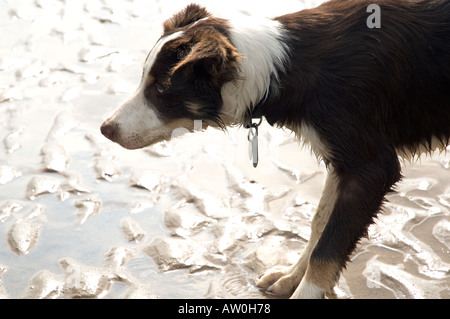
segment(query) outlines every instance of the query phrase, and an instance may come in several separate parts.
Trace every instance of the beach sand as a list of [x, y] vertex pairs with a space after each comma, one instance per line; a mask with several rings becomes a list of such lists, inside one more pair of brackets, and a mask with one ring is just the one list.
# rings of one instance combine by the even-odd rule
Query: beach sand
[[[326, 175], [325, 166], [287, 130], [277, 129], [263, 123], [260, 129], [260, 164], [254, 169], [248, 157], [247, 131], [235, 127], [225, 132], [213, 129], [188, 135], [141, 150], [128, 151], [100, 135], [99, 126], [138, 86], [144, 58], [160, 35], [162, 22], [191, 1], [99, 0], [92, 1], [4, 0], [0, 2], [0, 227], [0, 298], [278, 298], [256, 288], [255, 281], [266, 270], [275, 265], [288, 265], [294, 263], [308, 240], [310, 222], [319, 199]], [[340, 298], [450, 298], [450, 153], [437, 153], [403, 165], [403, 180], [389, 197], [384, 210], [354, 253], [335, 290]], [[292, 1], [281, 2], [258, 1], [257, 12], [250, 1], [200, 1], [213, 11], [246, 15], [250, 13], [274, 16], [312, 6], [320, 1]]]

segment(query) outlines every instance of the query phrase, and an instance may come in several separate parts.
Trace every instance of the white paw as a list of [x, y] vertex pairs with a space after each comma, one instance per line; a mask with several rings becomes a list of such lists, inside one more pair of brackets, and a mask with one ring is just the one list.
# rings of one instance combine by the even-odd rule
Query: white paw
[[295, 271], [293, 267], [283, 267], [279, 266], [273, 268], [264, 274], [256, 283], [257, 287], [261, 288], [265, 288], [268, 293], [279, 295], [289, 295], [295, 290], [299, 283], [303, 275]]

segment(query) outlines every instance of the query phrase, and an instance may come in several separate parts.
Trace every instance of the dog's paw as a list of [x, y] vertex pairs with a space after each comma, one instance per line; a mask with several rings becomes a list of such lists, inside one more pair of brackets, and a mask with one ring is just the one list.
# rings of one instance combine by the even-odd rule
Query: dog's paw
[[326, 292], [327, 291], [315, 285], [310, 283], [306, 280], [302, 280], [302, 281], [290, 298], [293, 299], [323, 299], [325, 296]]
[[301, 280], [302, 275], [298, 274], [294, 271], [292, 267], [283, 267], [279, 266], [273, 268], [265, 273], [256, 283], [257, 287], [266, 289], [268, 293], [279, 295], [288, 295], [295, 291]]

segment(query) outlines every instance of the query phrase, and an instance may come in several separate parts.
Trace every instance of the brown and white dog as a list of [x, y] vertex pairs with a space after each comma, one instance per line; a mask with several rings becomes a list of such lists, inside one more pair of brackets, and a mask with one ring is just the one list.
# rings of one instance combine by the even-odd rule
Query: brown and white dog
[[[264, 117], [272, 125], [287, 127], [310, 143], [313, 151], [327, 163], [328, 175], [322, 196], [312, 223], [312, 230], [308, 245], [295, 265], [285, 268], [275, 268], [262, 276], [256, 285], [276, 294], [293, 293], [292, 297], [320, 298], [330, 294], [354, 248], [380, 210], [386, 194], [401, 177], [398, 155], [411, 156], [438, 148], [445, 149], [450, 139], [450, 0], [333, 0], [314, 8], [270, 19], [249, 18], [242, 22], [214, 17], [203, 7], [190, 5], [164, 23], [163, 34], [148, 55], [143, 70], [142, 80], [135, 94], [118, 109], [100, 128], [106, 137], [128, 149], [140, 148], [170, 138], [173, 129], [181, 127], [193, 130], [194, 120], [200, 120], [207, 125], [223, 128], [230, 125], [248, 125], [253, 117]], [[368, 10], [375, 1], [379, 12]]]

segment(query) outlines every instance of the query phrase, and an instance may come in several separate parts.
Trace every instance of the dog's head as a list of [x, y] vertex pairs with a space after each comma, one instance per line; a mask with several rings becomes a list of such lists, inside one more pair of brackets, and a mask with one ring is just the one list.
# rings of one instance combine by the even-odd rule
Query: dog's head
[[174, 128], [184, 128], [192, 131], [194, 127], [194, 120], [201, 120], [203, 124], [218, 127], [223, 127], [227, 124], [221, 110], [223, 104], [221, 90], [224, 84], [238, 78], [239, 56], [236, 49], [229, 40], [227, 32], [227, 21], [219, 18], [214, 18], [202, 7], [195, 5], [190, 5], [163, 24], [164, 32], [148, 55], [144, 64], [141, 82], [136, 92], [109, 118], [101, 125], [101, 132], [108, 138], [126, 148], [131, 149], [141, 148], [163, 140], [170, 139]]

